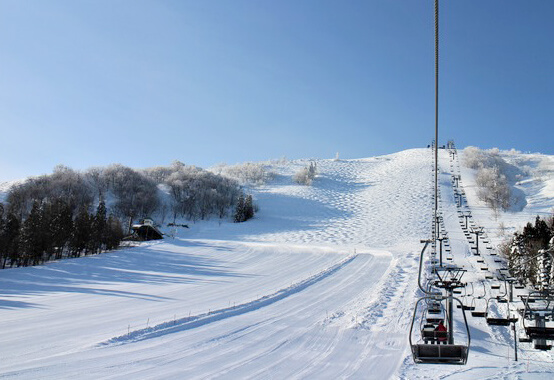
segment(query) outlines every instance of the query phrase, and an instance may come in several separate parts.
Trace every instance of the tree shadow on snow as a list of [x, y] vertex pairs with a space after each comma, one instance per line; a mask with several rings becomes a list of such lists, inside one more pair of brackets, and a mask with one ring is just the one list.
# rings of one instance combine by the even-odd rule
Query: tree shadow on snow
[[148, 294], [114, 289], [113, 283], [170, 284], [208, 282], [224, 283], [228, 277], [245, 277], [246, 275], [237, 272], [219, 260], [198, 255], [183, 250], [164, 248], [164, 244], [145, 247], [138, 247], [116, 251], [100, 255], [52, 262], [41, 266], [9, 269], [0, 271], [0, 309], [9, 309], [33, 307], [38, 305], [19, 300], [10, 300], [11, 297], [24, 297], [54, 293], [72, 293], [95, 294], [141, 299], [153, 301], [161, 301], [169, 298]]

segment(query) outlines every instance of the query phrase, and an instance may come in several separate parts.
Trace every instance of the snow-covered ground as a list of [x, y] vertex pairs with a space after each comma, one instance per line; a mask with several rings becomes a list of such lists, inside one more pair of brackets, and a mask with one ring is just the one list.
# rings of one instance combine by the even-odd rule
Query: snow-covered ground
[[[430, 237], [432, 210], [432, 152], [428, 149], [413, 149], [386, 156], [354, 160], [317, 160], [319, 174], [311, 188], [294, 184], [291, 176], [308, 162], [299, 160], [272, 167], [277, 174], [272, 182], [254, 191], [260, 210], [255, 219], [243, 224], [199, 222], [178, 231], [176, 238], [91, 257], [54, 262], [41, 267], [0, 270], [0, 320], [2, 324], [0, 351], [0, 378], [45, 379], [77, 378], [82, 379], [191, 379], [195, 378], [254, 379], [376, 379], [399, 378], [519, 379], [552, 378], [554, 374], [554, 356], [549, 352], [537, 352], [528, 344], [521, 344], [519, 362], [514, 362], [510, 331], [504, 327], [490, 327], [482, 320], [469, 318], [472, 342], [467, 366], [413, 365], [407, 336], [417, 296], [417, 277], [421, 239]], [[473, 172], [459, 167], [459, 160], [451, 161], [447, 151], [440, 150], [441, 207], [451, 243], [453, 262], [467, 269], [466, 279], [478, 284], [482, 275], [460, 226], [450, 176], [460, 171], [475, 224], [485, 226], [493, 246], [501, 241], [500, 221], [507, 231], [551, 210], [554, 193], [551, 156], [512, 154], [511, 158], [534, 168], [516, 186], [521, 190], [523, 209], [495, 216], [477, 200]], [[491, 269], [501, 264], [490, 261]]]

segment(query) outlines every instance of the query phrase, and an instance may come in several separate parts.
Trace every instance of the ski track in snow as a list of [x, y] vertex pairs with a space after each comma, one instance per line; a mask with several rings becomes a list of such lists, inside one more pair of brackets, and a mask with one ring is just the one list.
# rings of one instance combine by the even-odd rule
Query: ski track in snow
[[158, 337], [167, 334], [178, 332], [205, 325], [216, 321], [250, 312], [272, 304], [304, 289], [308, 287], [339, 270], [344, 266], [353, 261], [356, 256], [354, 255], [333, 266], [314, 275], [307, 279], [280, 290], [272, 294], [266, 295], [253, 301], [222, 309], [215, 310], [202, 314], [171, 321], [164, 322], [155, 326], [130, 332], [128, 334], [116, 337], [104, 342], [100, 343], [99, 346], [117, 344], [121, 344]]
[[[291, 176], [308, 161], [299, 161], [275, 168], [279, 173], [272, 183], [254, 191], [262, 209], [255, 219], [243, 224], [196, 223], [176, 239], [93, 257], [50, 264], [40, 267], [0, 271], [0, 319], [4, 322], [3, 343], [0, 347], [0, 378], [43, 379], [77, 378], [82, 379], [171, 379], [175, 378], [200, 379], [429, 379], [519, 379], [552, 378], [552, 354], [521, 347], [521, 362], [508, 361], [512, 337], [503, 327], [489, 327], [482, 321], [470, 319], [473, 341], [468, 366], [413, 365], [407, 336], [418, 291], [417, 286], [420, 240], [429, 237], [432, 207], [432, 152], [428, 149], [413, 149], [382, 157], [354, 160], [317, 160], [319, 175], [310, 188], [292, 183]], [[468, 267], [468, 279], [478, 278], [475, 259], [460, 228], [450, 182], [451, 171], [458, 170], [459, 162], [451, 165], [446, 151], [439, 151], [441, 172], [441, 202], [456, 264]], [[462, 168], [462, 178], [475, 219], [492, 231], [495, 222], [475, 198], [471, 173]], [[550, 195], [536, 184], [528, 204], [534, 208]]]

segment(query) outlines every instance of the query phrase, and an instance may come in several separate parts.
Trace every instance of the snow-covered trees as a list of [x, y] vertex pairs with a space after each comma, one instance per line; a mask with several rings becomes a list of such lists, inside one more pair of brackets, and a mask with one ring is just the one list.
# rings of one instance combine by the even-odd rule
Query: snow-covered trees
[[510, 208], [511, 193], [509, 184], [505, 175], [500, 172], [500, 169], [497, 165], [492, 167], [482, 167], [478, 170], [476, 178], [476, 183], [479, 188], [478, 193], [479, 198], [485, 202], [496, 212], [500, 210], [506, 210]]
[[312, 161], [309, 165], [299, 170], [294, 176], [294, 181], [299, 184], [304, 185], [311, 185], [317, 173], [317, 165]]
[[37, 265], [55, 258], [60, 259], [64, 257], [78, 257], [84, 254], [90, 254], [117, 248], [122, 240], [123, 235], [119, 221], [112, 216], [106, 219], [106, 209], [103, 201], [99, 203], [96, 214], [89, 213], [87, 205], [81, 205], [74, 217], [70, 211], [70, 203], [61, 198], [57, 198], [52, 201], [46, 200], [40, 202], [35, 200], [28, 215], [23, 220], [11, 212], [4, 218], [4, 206], [0, 203], [0, 262], [2, 268], [17, 266]]
[[554, 247], [551, 242], [554, 236], [554, 215], [545, 220], [537, 216], [534, 225], [528, 222], [521, 232], [516, 232], [508, 245], [509, 247], [507, 254], [508, 263], [511, 273], [522, 282], [533, 285], [550, 286], [554, 277], [550, 253], [553, 253]]
[[18, 251], [20, 236], [20, 221], [14, 213], [8, 213], [4, 218], [4, 207], [0, 202], [0, 211], [2, 211], [0, 215], [0, 251], [1, 267], [5, 268], [7, 264], [13, 265], [18, 262], [19, 256], [19, 249]]
[[[121, 220], [128, 224], [131, 220], [158, 215], [164, 217], [171, 208], [174, 218], [206, 219], [213, 215], [224, 218], [235, 204], [241, 191], [237, 181], [175, 160], [170, 166], [136, 170], [117, 164], [105, 168], [97, 167], [81, 173], [64, 166], [57, 166], [51, 174], [33, 178], [11, 188], [7, 197], [7, 206], [0, 209], [0, 263], [2, 267], [38, 264], [53, 258], [59, 259], [65, 256], [77, 256], [96, 253], [116, 248], [122, 240]], [[256, 173], [255, 166], [249, 166], [248, 173]], [[258, 172], [255, 177], [263, 175]]]
[[211, 215], [216, 215], [221, 218], [226, 215], [227, 210], [234, 205], [240, 190], [237, 182], [228, 178], [218, 175], [194, 166], [189, 166], [182, 164], [173, 166], [173, 172], [165, 179], [165, 184], [169, 187], [172, 200], [173, 215], [175, 220], [176, 217], [185, 217], [193, 220], [198, 219], [205, 219]]
[[148, 216], [156, 210], [159, 205], [158, 191], [156, 183], [152, 180], [144, 175], [128, 167], [119, 164], [110, 166], [104, 170], [103, 175], [107, 184], [108, 189], [116, 197], [115, 210], [120, 216], [133, 219]]
[[56, 167], [51, 175], [45, 175], [29, 179], [25, 182], [12, 188], [9, 193], [7, 200], [9, 204], [10, 211], [18, 215], [20, 219], [24, 219], [30, 211], [33, 204], [36, 200], [40, 203], [45, 200], [64, 199], [65, 203], [69, 206], [71, 212], [75, 212], [77, 208], [84, 204], [88, 206], [93, 202], [93, 193], [92, 189], [87, 183], [83, 175], [67, 167], [60, 165]]
[[274, 176], [273, 172], [268, 171], [263, 163], [255, 163], [247, 162], [242, 164], [232, 165], [221, 164], [209, 169], [213, 172], [236, 181], [241, 185], [246, 186], [258, 186], [264, 184]]
[[238, 223], [246, 221], [254, 217], [255, 209], [252, 196], [250, 194], [245, 197], [242, 192], [239, 196], [235, 210], [234, 219], [234, 223]]
[[503, 210], [508, 210], [512, 204], [512, 194], [505, 168], [509, 165], [501, 158], [497, 149], [485, 151], [475, 147], [468, 147], [463, 150], [464, 156], [464, 162], [467, 167], [477, 170], [476, 181], [478, 188], [478, 195], [481, 200], [485, 202], [496, 212]]

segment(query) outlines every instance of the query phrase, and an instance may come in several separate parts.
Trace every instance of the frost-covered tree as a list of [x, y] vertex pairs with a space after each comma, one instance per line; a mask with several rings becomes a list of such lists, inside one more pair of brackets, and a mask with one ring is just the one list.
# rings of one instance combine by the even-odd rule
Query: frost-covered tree
[[478, 196], [483, 201], [497, 213], [501, 210], [507, 211], [512, 203], [512, 193], [507, 173], [510, 172], [507, 168], [509, 167], [508, 163], [501, 157], [498, 149], [493, 149], [485, 151], [475, 147], [468, 147], [463, 150], [464, 156], [464, 164], [468, 167], [477, 170], [476, 179], [476, 183], [478, 187]]
[[133, 219], [148, 216], [156, 210], [159, 204], [158, 191], [156, 183], [152, 180], [130, 168], [119, 164], [108, 167], [104, 172], [104, 176], [108, 184], [108, 188], [116, 198], [115, 211], [123, 217]]
[[174, 219], [179, 216], [195, 220], [196, 218], [204, 219], [213, 214], [223, 217], [226, 210], [234, 204], [239, 190], [237, 182], [228, 178], [217, 175], [213, 173], [194, 166], [188, 166], [184, 165], [177, 168], [167, 179], [165, 184], [169, 187], [172, 198]]
[[294, 181], [299, 184], [304, 185], [311, 185], [317, 173], [317, 166], [314, 162], [310, 162], [310, 164], [303, 168], [298, 171], [294, 176]]
[[[550, 284], [552, 277], [552, 263], [550, 260], [550, 253], [553, 248], [552, 243], [554, 235], [548, 225], [549, 219], [546, 221], [537, 216], [534, 225], [528, 222], [521, 232], [516, 232], [511, 241], [511, 249], [508, 255], [508, 263], [511, 273], [522, 281], [533, 285], [546, 283]], [[546, 252], [547, 258], [540, 252]]]
[[274, 173], [268, 170], [263, 163], [257, 163], [247, 162], [241, 164], [231, 165], [221, 164], [209, 169], [214, 173], [234, 180], [243, 186], [259, 186], [264, 184], [272, 178], [274, 177]]
[[478, 170], [476, 178], [476, 184], [479, 186], [478, 193], [479, 198], [484, 201], [496, 212], [500, 210], [506, 210], [510, 207], [511, 197], [511, 192], [505, 175], [501, 173], [499, 167], [495, 166], [489, 168], [483, 167]]

